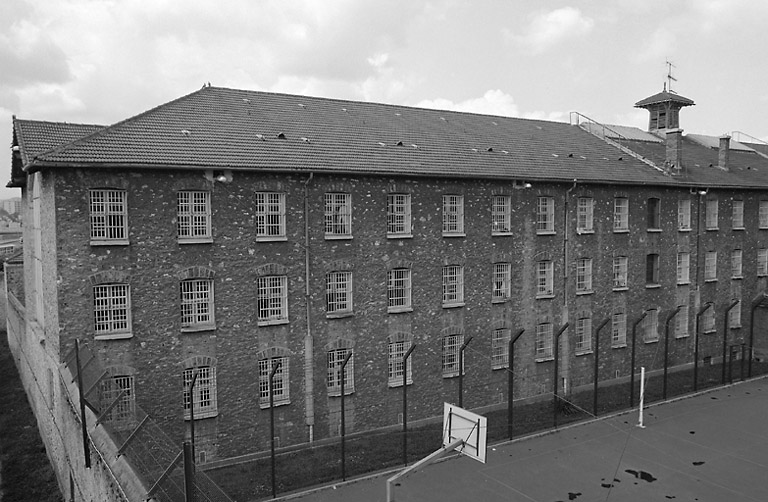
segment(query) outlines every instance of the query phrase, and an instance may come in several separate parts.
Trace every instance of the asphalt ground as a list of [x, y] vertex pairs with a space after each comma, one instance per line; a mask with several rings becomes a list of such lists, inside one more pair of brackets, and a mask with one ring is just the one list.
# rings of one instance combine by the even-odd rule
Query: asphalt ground
[[[645, 408], [643, 428], [638, 427], [638, 410], [623, 414], [579, 424], [548, 433], [488, 447], [487, 462], [483, 464], [464, 456], [456, 456], [429, 466], [400, 480], [393, 492], [395, 501], [444, 502], [474, 501], [537, 502], [609, 502], [690, 501], [711, 502], [768, 501], [768, 379], [758, 379]], [[308, 502], [384, 501], [386, 497], [386, 480], [398, 470], [280, 498]]]

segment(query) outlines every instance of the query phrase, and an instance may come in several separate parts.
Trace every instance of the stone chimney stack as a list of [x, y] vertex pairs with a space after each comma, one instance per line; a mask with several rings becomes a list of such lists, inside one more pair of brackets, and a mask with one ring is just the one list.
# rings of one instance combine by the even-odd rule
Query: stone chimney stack
[[665, 167], [670, 174], [679, 174], [682, 170], [682, 136], [683, 130], [679, 128], [666, 130], [666, 158]]
[[719, 143], [718, 168], [727, 171], [729, 170], [730, 139], [731, 139], [729, 135], [724, 135], [719, 138]]

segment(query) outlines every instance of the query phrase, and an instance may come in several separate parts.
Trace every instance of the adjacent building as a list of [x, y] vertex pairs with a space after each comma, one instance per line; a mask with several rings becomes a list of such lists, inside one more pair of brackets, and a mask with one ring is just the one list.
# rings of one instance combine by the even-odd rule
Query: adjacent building
[[[187, 435], [193, 409], [198, 459], [211, 462], [269, 448], [270, 375], [274, 370], [273, 399], [280, 447], [338, 436], [340, 423], [341, 365], [350, 353], [344, 378], [347, 433], [370, 430], [402, 423], [401, 385], [409, 385], [409, 421], [440, 416], [443, 401], [457, 401], [460, 349], [464, 347], [463, 406], [479, 410], [507, 403], [508, 339], [524, 329], [515, 350], [515, 397], [530, 398], [551, 393], [555, 337], [561, 330], [558, 385], [564, 393], [592, 382], [595, 332], [601, 324], [600, 380], [629, 377], [629, 338], [638, 319], [638, 366], [661, 368], [659, 352], [668, 316], [680, 307], [671, 322], [670, 365], [692, 365], [694, 337], [700, 332], [700, 358], [720, 359], [723, 337], [734, 344], [748, 341], [752, 300], [768, 287], [768, 157], [763, 143], [682, 133], [680, 110], [694, 102], [668, 90], [636, 103], [650, 112], [649, 129], [601, 125], [574, 114], [572, 124], [208, 87], [111, 126], [65, 124], [14, 119], [12, 186], [21, 188], [24, 204], [24, 332], [8, 334], [26, 339], [41, 378], [27, 390], [38, 395], [38, 420], [55, 421], [65, 405], [57, 372], [76, 339], [88, 344], [106, 370], [98, 390], [103, 408], [120, 399], [110, 418], [118, 424], [138, 405], [176, 437]], [[712, 302], [698, 327], [697, 312]], [[404, 368], [402, 356], [416, 345]]]

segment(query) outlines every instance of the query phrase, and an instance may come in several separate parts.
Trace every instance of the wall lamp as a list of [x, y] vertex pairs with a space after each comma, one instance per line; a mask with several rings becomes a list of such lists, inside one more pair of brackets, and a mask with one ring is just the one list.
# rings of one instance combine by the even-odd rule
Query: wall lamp
[[523, 181], [521, 181], [515, 180], [513, 186], [516, 189], [528, 189], [532, 187], [531, 183]]
[[707, 188], [691, 188], [690, 191], [691, 194], [696, 194], [702, 196], [707, 194], [709, 189]]
[[232, 182], [233, 175], [231, 170], [227, 169], [228, 170], [205, 170], [205, 178], [209, 181], [214, 182], [224, 183], [228, 183]]

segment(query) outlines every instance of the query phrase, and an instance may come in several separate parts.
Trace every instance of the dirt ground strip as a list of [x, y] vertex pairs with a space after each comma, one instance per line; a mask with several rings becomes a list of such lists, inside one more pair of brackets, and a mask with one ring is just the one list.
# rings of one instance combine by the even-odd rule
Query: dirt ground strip
[[[687, 501], [714, 502], [767, 501], [768, 494], [768, 379], [758, 379], [648, 408], [644, 412], [644, 428], [638, 427], [638, 411], [564, 429], [554, 433], [489, 447], [486, 465], [464, 457], [459, 457], [435, 464], [405, 478], [394, 490], [395, 501], [446, 502], [485, 501], [523, 502], [598, 501], [612, 502]], [[384, 501], [390, 473], [282, 498], [308, 502]]]

